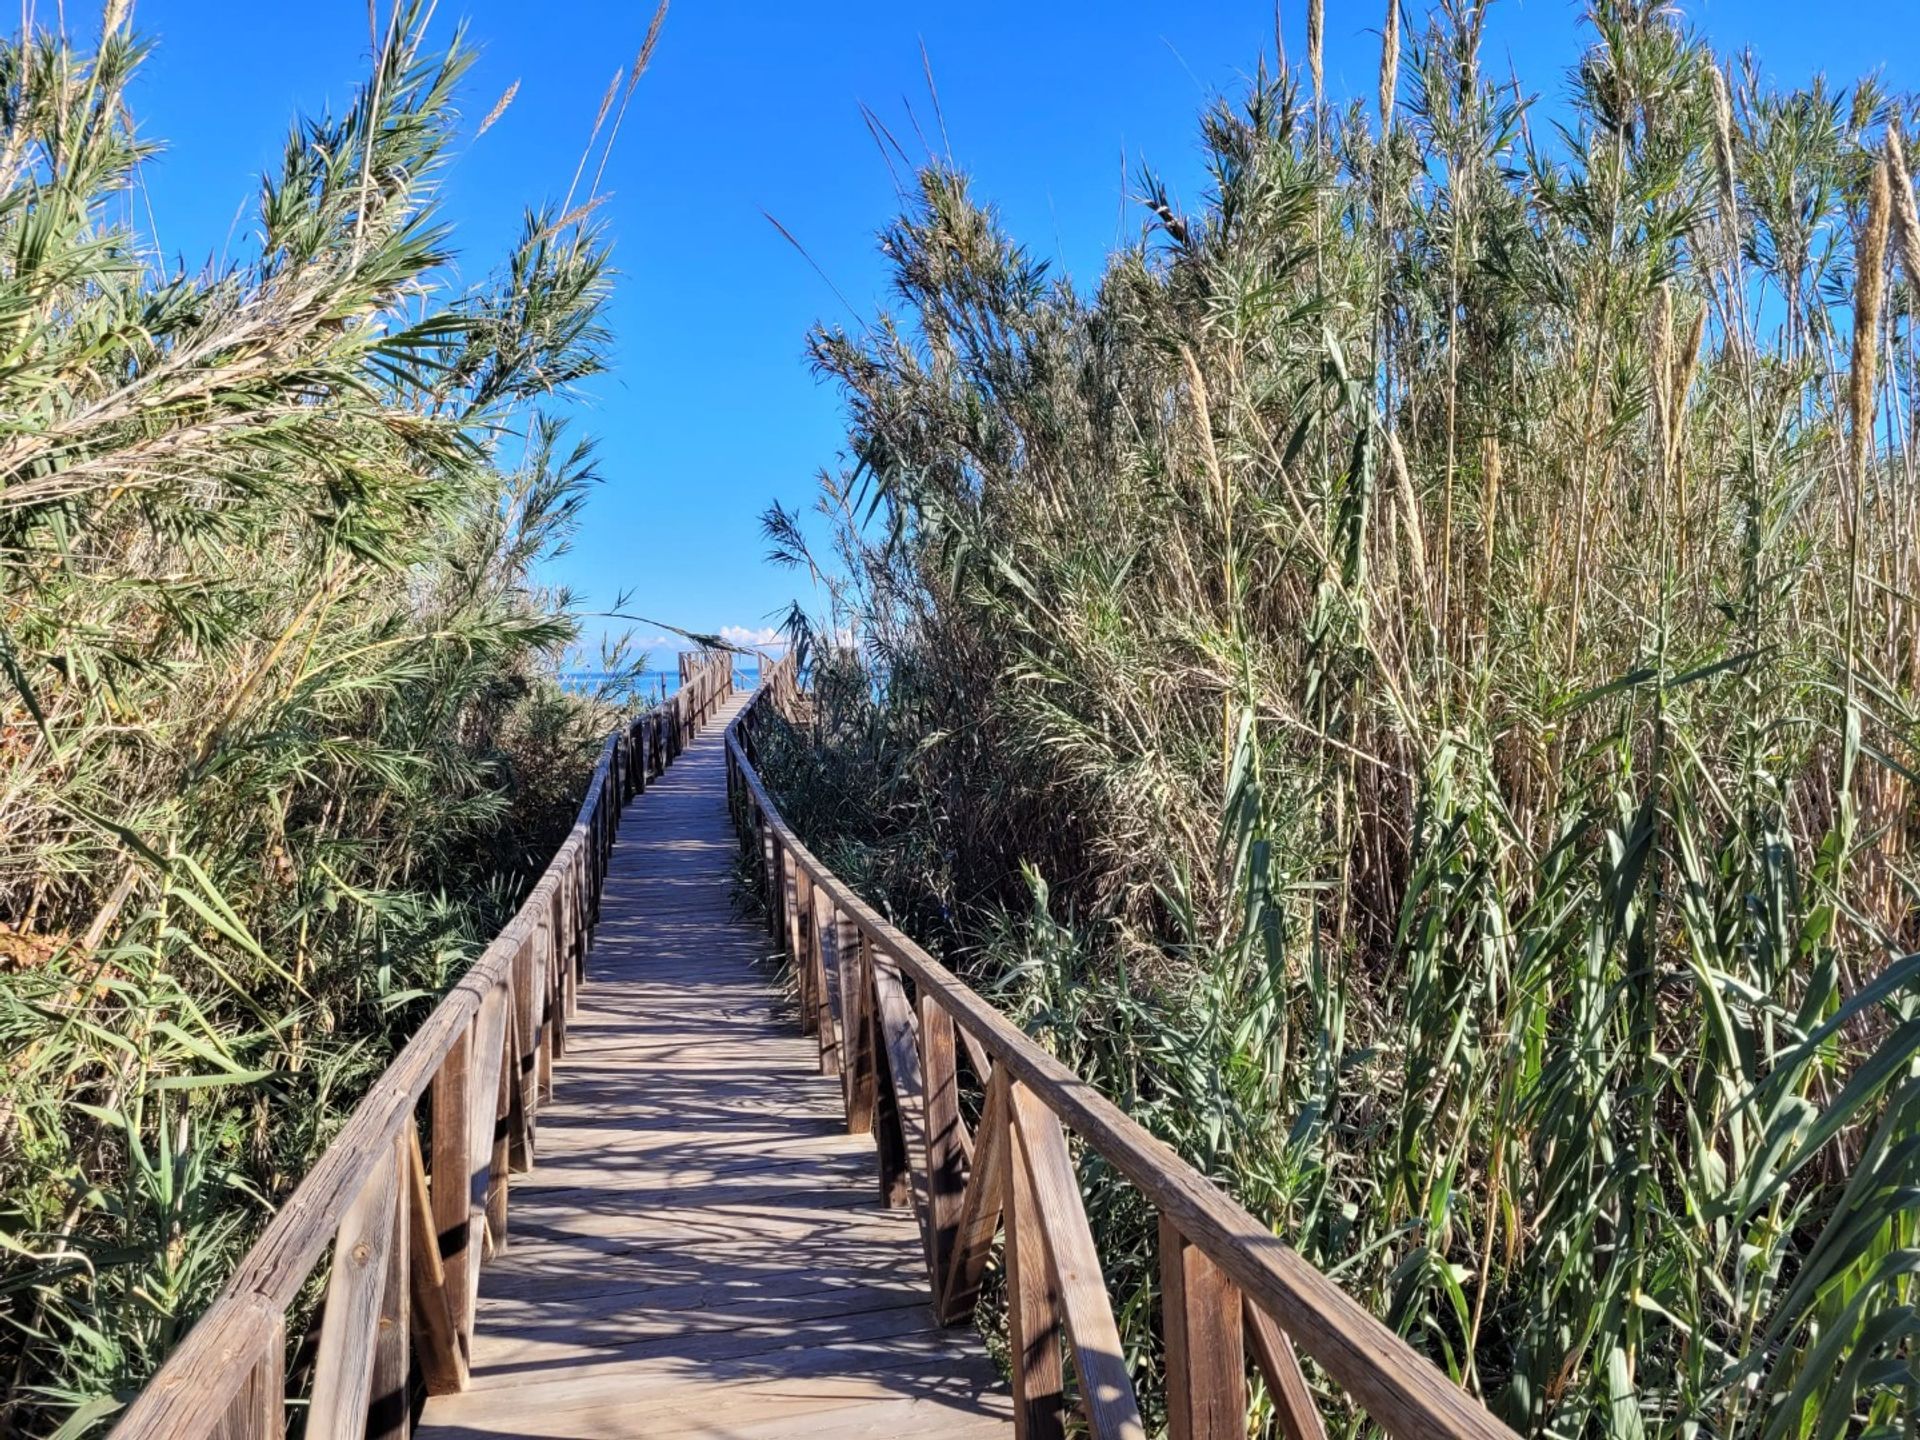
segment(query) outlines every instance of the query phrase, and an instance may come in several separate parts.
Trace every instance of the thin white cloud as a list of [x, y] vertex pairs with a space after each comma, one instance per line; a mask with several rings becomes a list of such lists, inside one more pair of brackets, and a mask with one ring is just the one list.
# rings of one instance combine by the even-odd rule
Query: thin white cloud
[[721, 628], [718, 633], [721, 639], [729, 644], [746, 648], [775, 646], [785, 644], [780, 631], [771, 626], [755, 627], [729, 625]]

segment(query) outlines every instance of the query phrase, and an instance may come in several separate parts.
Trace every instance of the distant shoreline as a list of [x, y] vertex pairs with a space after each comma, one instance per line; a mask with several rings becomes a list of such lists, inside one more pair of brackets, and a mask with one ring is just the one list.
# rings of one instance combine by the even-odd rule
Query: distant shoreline
[[[649, 669], [638, 674], [636, 690], [642, 697], [664, 699], [672, 695], [680, 686], [678, 670]], [[615, 672], [580, 669], [561, 671], [558, 678], [563, 688], [577, 693], [617, 677]], [[759, 666], [735, 664], [736, 681], [750, 686], [758, 682]]]

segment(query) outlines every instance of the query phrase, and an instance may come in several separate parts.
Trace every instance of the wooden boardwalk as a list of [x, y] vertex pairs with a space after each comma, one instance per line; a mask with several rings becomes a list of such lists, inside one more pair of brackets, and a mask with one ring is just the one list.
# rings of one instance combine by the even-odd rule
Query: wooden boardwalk
[[669, 771], [627, 810], [609, 872], [598, 935], [551, 1103], [540, 1112], [533, 1174], [515, 1180], [507, 1246], [483, 1272], [468, 1391], [432, 1397], [417, 1429], [427, 1436], [966, 1436], [1010, 1433], [1011, 1404], [974, 1331], [937, 1326], [928, 1302], [925, 1263], [913, 1213], [879, 1207], [872, 1137], [846, 1134], [839, 1084], [818, 1074], [818, 1054], [769, 985], [765, 932], [732, 912], [733, 836], [726, 810], [723, 728], [745, 699], [736, 696]]
[[[415, 1428], [441, 1436], [960, 1436], [1022, 1434], [1144, 1440], [1141, 1406], [1084, 1197], [1075, 1147], [1130, 1184], [1156, 1217], [1161, 1368], [1154, 1377], [1172, 1434], [1190, 1440], [1245, 1440], [1251, 1369], [1262, 1378], [1275, 1429], [1292, 1440], [1327, 1440], [1321, 1398], [1298, 1361], [1308, 1355], [1349, 1405], [1397, 1440], [1519, 1440], [1445, 1373], [896, 927], [815, 856], [780, 815], [752, 760], [762, 726], [804, 704], [793, 656], [767, 664], [753, 697], [733, 697], [728, 654], [683, 655], [681, 689], [608, 735], [571, 831], [515, 915], [415, 1032], [115, 1428], [113, 1440], [284, 1440], [291, 1401], [309, 1440], [408, 1440]], [[762, 930], [731, 914], [735, 858], [744, 844], [817, 1037], [806, 1039], [769, 987]], [[1011, 1396], [986, 1358], [965, 1321], [994, 1254], [1001, 1256]], [[310, 1341], [288, 1332], [323, 1262], [326, 1294]], [[645, 775], [653, 780], [622, 825], [621, 805]], [[602, 920], [582, 989], [594, 897]], [[845, 1065], [844, 1086], [817, 1073], [829, 1058]]]

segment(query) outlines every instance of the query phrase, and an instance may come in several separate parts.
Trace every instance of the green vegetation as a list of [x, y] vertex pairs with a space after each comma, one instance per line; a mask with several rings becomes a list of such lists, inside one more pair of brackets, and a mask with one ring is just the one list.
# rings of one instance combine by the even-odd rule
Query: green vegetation
[[569, 598], [537, 587], [532, 567], [564, 544], [595, 472], [591, 447], [568, 436], [549, 399], [600, 367], [609, 270], [590, 205], [532, 215], [494, 283], [456, 289], [433, 193], [456, 132], [455, 91], [471, 55], [462, 41], [431, 49], [422, 32], [429, 4], [401, 5], [352, 107], [293, 128], [282, 168], [262, 182], [252, 258], [204, 274], [166, 273], [133, 224], [148, 145], [129, 119], [125, 93], [144, 51], [116, 2], [91, 53], [43, 31], [0, 47], [0, 916], [0, 1433], [84, 1432], [150, 1373], [434, 998], [497, 928], [563, 836], [634, 661], [613, 655], [603, 694], [569, 697], [553, 677], [576, 628]]
[[[1314, 3], [1307, 82], [1265, 76], [1202, 120], [1210, 191], [1191, 214], [1144, 176], [1149, 227], [1088, 292], [1055, 280], [939, 165], [885, 236], [900, 308], [859, 333], [821, 330], [812, 354], [847, 397], [851, 463], [822, 482], [837, 552], [811, 658], [820, 706], [812, 734], [762, 750], [789, 814], [824, 860], [888, 905], [1052, 1045], [1524, 1433], [1561, 1436], [1912, 1435], [1920, 1414], [1920, 938], [1912, 861], [1920, 690], [1920, 456], [1911, 101], [1877, 85], [1773, 90], [1750, 62], [1718, 60], [1656, 0], [1597, 0], [1557, 127], [1482, 49], [1485, 4], [1455, 0], [1404, 22], [1388, 0], [1378, 109], [1323, 98]], [[1090, 1205], [1136, 1366], [1151, 1369], [1152, 1228], [1128, 1189], [1089, 1167]], [[800, 520], [777, 507], [767, 518], [777, 556], [813, 566]]]

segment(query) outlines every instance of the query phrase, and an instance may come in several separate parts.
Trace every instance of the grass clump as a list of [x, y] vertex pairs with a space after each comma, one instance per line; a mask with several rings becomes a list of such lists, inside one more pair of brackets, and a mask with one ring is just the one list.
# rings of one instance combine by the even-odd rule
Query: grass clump
[[[883, 239], [899, 307], [862, 330], [821, 329], [812, 355], [847, 397], [850, 462], [822, 482], [841, 555], [816, 636], [858, 634], [857, 648], [816, 649], [817, 716], [806, 745], [769, 746], [770, 768], [810, 845], [947, 951], [1044, 1038], [1523, 1433], [1560, 1436], [1908, 1434], [1920, 1419], [1914, 1267], [1920, 1172], [1920, 939], [1912, 863], [1920, 626], [1911, 103], [1877, 84], [1774, 89], [1749, 58], [1723, 62], [1665, 4], [1598, 0], [1551, 126], [1518, 81], [1484, 63], [1485, 4], [1448, 1], [1424, 16], [1387, 4], [1380, 115], [1324, 96], [1266, 72], [1201, 120], [1209, 193], [1193, 213], [1143, 175], [1148, 226], [1089, 291], [1055, 279], [939, 164]], [[1142, 1373], [1153, 1368], [1150, 1220], [1098, 1171], [1085, 1177], [1116, 1300]], [[776, 556], [811, 564], [797, 518], [768, 514]]]
[[165, 269], [131, 224], [149, 144], [131, 122], [126, 92], [146, 50], [122, 4], [108, 4], [94, 47], [38, 29], [0, 45], [0, 751], [0, 1433], [80, 1433], [97, 1425], [151, 1373], [412, 1026], [504, 920], [564, 834], [634, 658], [603, 661], [614, 680], [595, 696], [563, 692], [555, 669], [577, 633], [570, 597], [538, 586], [533, 567], [563, 547], [596, 474], [592, 445], [570, 436], [548, 402], [602, 365], [608, 250], [586, 207], [527, 214], [519, 242], [493, 281], [457, 286], [434, 192], [459, 127], [455, 96], [472, 53], [462, 38], [430, 44], [425, 3], [398, 5], [369, 76], [345, 113], [299, 122], [260, 190], [251, 258], [197, 274]]

